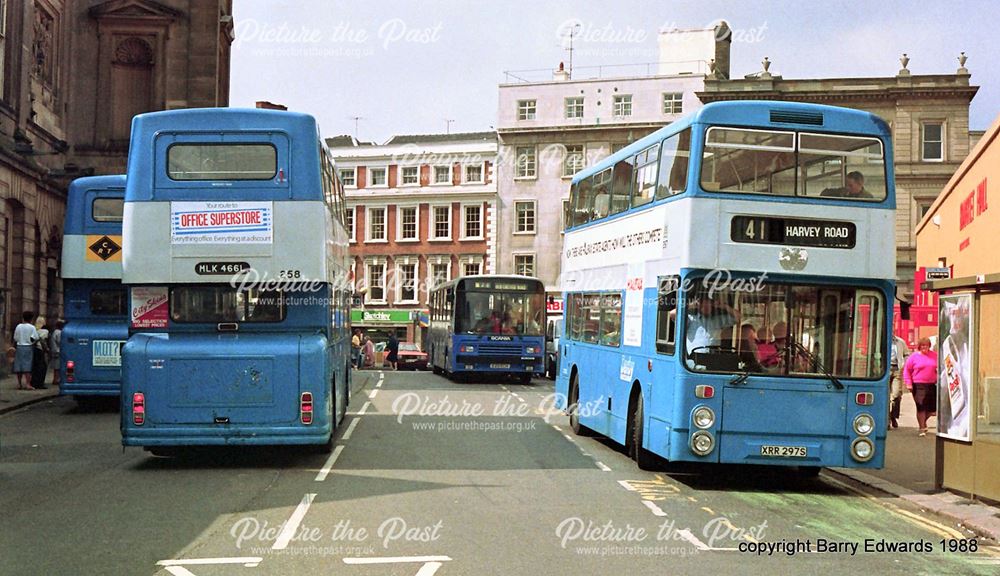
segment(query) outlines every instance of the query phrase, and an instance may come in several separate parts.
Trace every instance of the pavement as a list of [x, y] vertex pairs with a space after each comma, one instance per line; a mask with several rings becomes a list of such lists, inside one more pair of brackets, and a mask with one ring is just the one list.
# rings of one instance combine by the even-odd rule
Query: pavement
[[[904, 394], [898, 428], [887, 432], [886, 458], [883, 469], [860, 471], [855, 469], [837, 468], [827, 469], [828, 473], [843, 476], [887, 494], [912, 503], [925, 510], [985, 537], [1000, 542], [1000, 507], [990, 505], [949, 492], [935, 490], [935, 444], [942, 441], [931, 434], [920, 438], [916, 424], [915, 407], [909, 395]], [[46, 377], [46, 389], [30, 391], [17, 390], [15, 376], [11, 375], [0, 379], [0, 415], [29, 405], [45, 401], [59, 395], [59, 388], [51, 384], [52, 378], [51, 370]], [[932, 418], [928, 425], [932, 431], [936, 423]], [[367, 375], [373, 371], [366, 370], [354, 373]]]
[[50, 369], [46, 375], [45, 383], [46, 389], [26, 390], [18, 390], [16, 376], [12, 374], [0, 379], [0, 414], [4, 414], [21, 408], [28, 405], [44, 401], [59, 395], [59, 387], [52, 385], [52, 373]]

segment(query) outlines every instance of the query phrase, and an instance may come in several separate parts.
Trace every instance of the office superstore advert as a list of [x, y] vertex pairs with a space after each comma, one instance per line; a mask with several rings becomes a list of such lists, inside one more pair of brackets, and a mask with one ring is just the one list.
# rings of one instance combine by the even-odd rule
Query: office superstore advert
[[271, 244], [273, 240], [273, 202], [171, 202], [171, 244]]

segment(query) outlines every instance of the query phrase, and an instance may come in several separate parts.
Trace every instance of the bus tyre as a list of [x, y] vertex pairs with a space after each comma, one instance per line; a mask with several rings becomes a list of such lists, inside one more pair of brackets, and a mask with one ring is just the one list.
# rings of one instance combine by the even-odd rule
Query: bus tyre
[[532, 379], [532, 374], [530, 373], [521, 374], [519, 379], [521, 384], [526, 384], [524, 385], [530, 384], [530, 383]]
[[643, 435], [644, 405], [641, 391], [637, 397], [631, 424], [631, 430], [630, 457], [634, 459], [639, 469], [644, 470], [655, 470], [655, 456], [643, 447]]
[[580, 423], [579, 418], [579, 401], [578, 378], [576, 374], [574, 374], [571, 381], [567, 406], [567, 410], [569, 414], [570, 426], [575, 435], [582, 436], [592, 436], [593, 432], [588, 428]]

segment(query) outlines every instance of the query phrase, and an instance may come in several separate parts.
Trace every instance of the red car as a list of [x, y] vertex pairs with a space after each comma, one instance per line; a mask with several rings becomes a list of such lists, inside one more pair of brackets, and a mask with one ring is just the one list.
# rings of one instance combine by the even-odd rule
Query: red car
[[425, 370], [429, 369], [428, 356], [426, 352], [421, 351], [417, 344], [405, 342], [407, 343], [400, 343], [399, 346], [397, 361], [397, 369], [401, 370], [406, 369], [414, 369]]

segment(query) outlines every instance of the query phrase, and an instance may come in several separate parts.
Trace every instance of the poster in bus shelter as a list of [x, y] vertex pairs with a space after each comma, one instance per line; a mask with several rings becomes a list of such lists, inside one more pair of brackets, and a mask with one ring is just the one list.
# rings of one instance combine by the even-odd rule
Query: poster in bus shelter
[[970, 441], [971, 436], [970, 426], [973, 354], [974, 346], [972, 326], [973, 310], [973, 294], [956, 294], [954, 295], [942, 295], [939, 300], [938, 371], [938, 406], [937, 419], [939, 436], [962, 441]]

